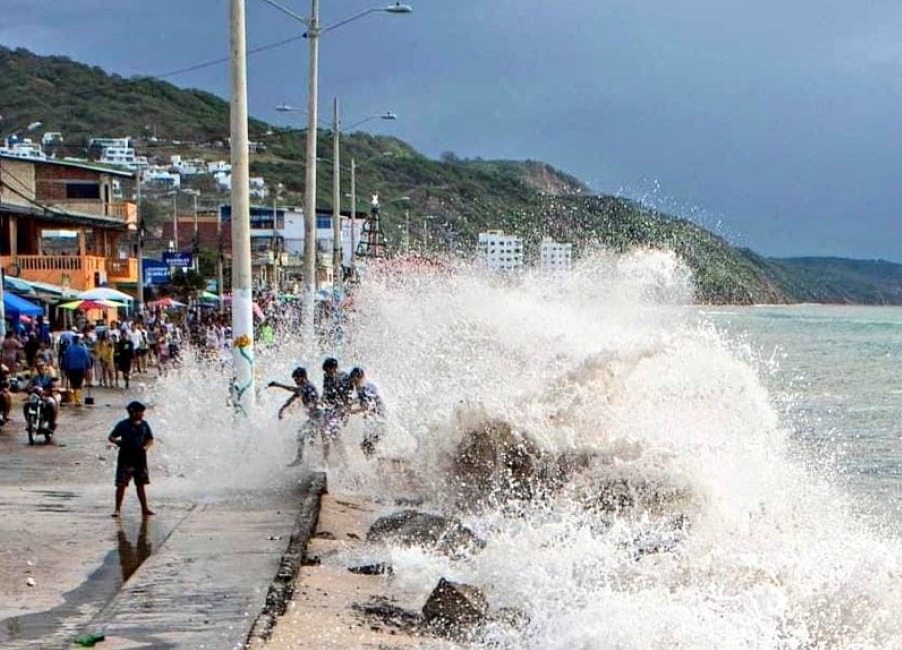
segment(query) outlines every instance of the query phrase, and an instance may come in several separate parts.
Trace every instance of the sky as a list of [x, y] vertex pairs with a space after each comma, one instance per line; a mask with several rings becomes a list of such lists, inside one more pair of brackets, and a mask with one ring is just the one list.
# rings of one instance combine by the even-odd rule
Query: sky
[[[412, 14], [373, 13], [324, 34], [320, 40], [319, 92], [321, 117], [329, 117], [332, 97], [339, 97], [344, 125], [390, 110], [398, 115], [398, 121], [368, 121], [365, 130], [399, 137], [426, 155], [541, 160], [579, 178], [597, 193], [622, 195], [694, 221], [737, 244], [769, 256], [831, 255], [902, 262], [902, 137], [902, 3], [892, 0], [495, 0], [411, 0]], [[169, 73], [228, 56], [228, 0], [0, 0], [0, 45], [62, 55], [120, 74], [161, 76], [181, 87], [198, 87], [229, 98], [228, 65], [218, 64], [179, 74]], [[306, 106], [308, 43], [301, 39], [248, 57], [250, 114], [275, 124], [302, 126], [303, 114], [276, 112], [278, 103]], [[259, 0], [247, 0], [249, 49], [302, 34], [305, 26]], [[320, 0], [320, 23], [324, 27], [381, 4], [380, 0]], [[310, 15], [309, 1], [279, 0], [298, 15]]]

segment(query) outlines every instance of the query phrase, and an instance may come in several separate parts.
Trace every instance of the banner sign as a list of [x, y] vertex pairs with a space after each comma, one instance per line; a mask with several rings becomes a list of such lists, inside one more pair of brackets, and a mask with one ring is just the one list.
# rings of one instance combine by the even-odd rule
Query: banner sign
[[163, 263], [171, 267], [184, 268], [189, 268], [193, 266], [193, 256], [191, 252], [164, 252], [162, 255], [162, 259]]
[[144, 270], [144, 285], [150, 285], [165, 284], [169, 282], [171, 278], [171, 269], [167, 266], [145, 266]]

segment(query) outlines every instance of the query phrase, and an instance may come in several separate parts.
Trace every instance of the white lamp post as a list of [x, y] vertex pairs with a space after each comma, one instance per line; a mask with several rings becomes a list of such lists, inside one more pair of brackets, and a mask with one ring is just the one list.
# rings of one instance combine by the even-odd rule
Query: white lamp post
[[316, 186], [318, 75], [318, 41], [320, 35], [341, 26], [375, 12], [384, 12], [394, 14], [405, 14], [413, 12], [409, 5], [398, 3], [384, 7], [371, 8], [324, 28], [319, 28], [319, 0], [311, 0], [311, 11], [309, 19], [301, 16], [273, 0], [261, 0], [290, 17], [306, 25], [307, 29], [306, 35], [310, 43], [308, 86], [308, 120], [306, 150], [304, 275], [305, 286], [304, 305], [304, 329], [311, 347], [314, 341], [313, 322], [316, 288]]

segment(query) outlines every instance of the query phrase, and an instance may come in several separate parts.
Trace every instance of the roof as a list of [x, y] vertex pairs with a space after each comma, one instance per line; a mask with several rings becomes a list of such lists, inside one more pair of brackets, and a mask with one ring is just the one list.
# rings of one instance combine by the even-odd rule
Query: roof
[[[70, 297], [77, 297], [78, 291], [70, 288], [44, 282], [29, 280], [18, 280], [28, 285], [34, 290], [40, 294], [45, 294], [57, 297], [61, 297], [65, 298]], [[6, 280], [11, 279], [7, 275]]]
[[52, 219], [57, 223], [73, 225], [102, 226], [113, 229], [126, 230], [128, 226], [126, 222], [118, 218], [86, 214], [60, 210], [50, 207], [26, 206], [5, 202], [0, 202], [0, 213]]
[[116, 176], [132, 178], [135, 175], [133, 171], [126, 170], [116, 167], [80, 160], [48, 158], [43, 159], [29, 158], [0, 153], [0, 158], [20, 162], [28, 162], [36, 164], [46, 164], [78, 168]]

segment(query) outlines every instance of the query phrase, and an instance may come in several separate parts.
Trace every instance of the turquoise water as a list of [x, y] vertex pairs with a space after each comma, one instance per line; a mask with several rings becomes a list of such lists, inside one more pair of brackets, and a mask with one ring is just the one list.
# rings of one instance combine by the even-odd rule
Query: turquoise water
[[806, 459], [832, 476], [854, 495], [863, 512], [881, 514], [902, 522], [902, 346], [902, 307], [830, 306], [802, 305], [713, 310], [705, 314], [733, 335], [747, 336], [750, 346], [757, 346], [763, 356], [774, 359], [776, 368], [764, 377], [774, 398], [781, 403], [784, 417]]

